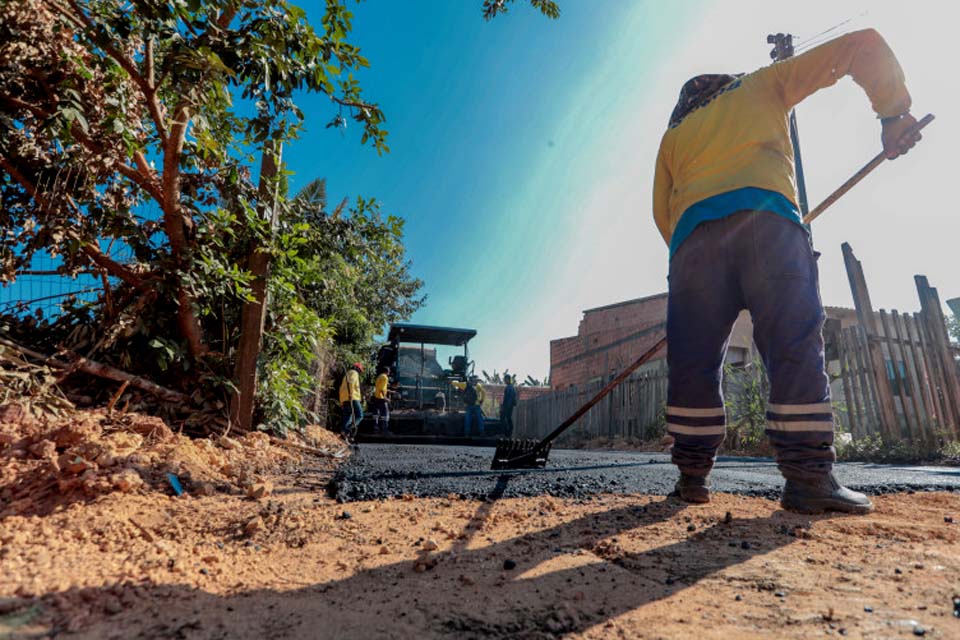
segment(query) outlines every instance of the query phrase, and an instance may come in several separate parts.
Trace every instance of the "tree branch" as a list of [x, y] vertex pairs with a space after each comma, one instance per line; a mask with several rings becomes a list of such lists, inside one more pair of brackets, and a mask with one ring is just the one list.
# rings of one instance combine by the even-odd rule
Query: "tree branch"
[[336, 103], [342, 106], [372, 110], [378, 109], [376, 104], [353, 101], [342, 99], [334, 95], [328, 96]]
[[[187, 241], [185, 230], [186, 217], [182, 214], [180, 199], [181, 192], [180, 171], [180, 160], [186, 134], [190, 119], [189, 106], [183, 101], [174, 111], [174, 117], [169, 136], [163, 148], [163, 198], [161, 202], [164, 220], [164, 227], [170, 243], [171, 253], [179, 268], [183, 267]], [[196, 357], [206, 352], [208, 348], [203, 339], [202, 329], [194, 311], [192, 298], [183, 286], [179, 285], [177, 290], [178, 312], [178, 325], [182, 336], [186, 339], [191, 355]]]
[[[149, 54], [149, 72], [146, 77], [141, 74], [133, 60], [126, 56], [114, 46], [105, 43], [96, 45], [102, 48], [105, 53], [124, 69], [143, 94], [149, 111], [161, 142], [166, 139], [167, 134], [156, 93], [156, 89], [147, 78], [152, 78], [153, 70], [152, 41], [148, 40], [147, 47]], [[96, 33], [97, 25], [83, 10], [75, 0], [69, 0], [70, 6], [75, 14], [74, 19], [79, 19], [87, 28]], [[64, 9], [55, 3], [52, 4], [63, 16], [72, 17]]]
[[232, 20], [238, 12], [239, 8], [237, 4], [231, 3], [217, 19], [216, 22], [217, 26], [222, 29], [226, 29]]
[[52, 114], [35, 105], [29, 103], [18, 98], [6, 94], [0, 93], [0, 100], [1, 100], [11, 106], [29, 111], [31, 113], [36, 117], [43, 120], [48, 119]]
[[[133, 157], [138, 166], [136, 169], [124, 163], [117, 163], [117, 170], [126, 177], [132, 180], [159, 203], [163, 203], [163, 195], [156, 183], [156, 177], [144, 159], [142, 152], [137, 151]], [[53, 114], [37, 106], [33, 105], [15, 97], [0, 93], [0, 99], [8, 104], [28, 111], [38, 118], [45, 120], [51, 118]], [[71, 127], [71, 133], [76, 140], [91, 151], [100, 154], [105, 153], [106, 149], [95, 141], [76, 124]]]
[[[96, 245], [79, 237], [75, 232], [67, 231], [77, 239], [83, 252], [90, 260], [116, 277], [133, 286], [139, 286], [143, 284], [144, 280], [141, 276], [126, 266], [115, 261], [102, 253]], [[0, 155], [0, 166], [6, 171], [21, 185], [43, 210], [50, 214], [54, 214], [53, 207], [44, 196], [40, 194], [35, 185], [5, 158]]]
[[188, 406], [192, 404], [191, 398], [186, 394], [163, 387], [142, 377], [131, 374], [111, 366], [87, 359], [73, 352], [67, 352], [74, 361], [70, 363], [64, 362], [53, 357], [49, 357], [6, 339], [0, 337], [0, 344], [16, 350], [26, 356], [40, 361], [53, 368], [64, 370], [78, 370], [91, 375], [108, 379], [118, 382], [125, 383], [149, 393], [169, 402], [181, 404]]
[[181, 103], [176, 110], [169, 137], [163, 147], [162, 196], [158, 198], [164, 212], [165, 229], [170, 240], [173, 255], [179, 260], [185, 247], [184, 221], [180, 211], [180, 160], [189, 121], [189, 110], [186, 104]]
[[147, 38], [145, 53], [145, 77], [147, 85], [151, 90], [155, 90], [154, 55], [154, 40], [152, 35]]
[[111, 275], [118, 278], [131, 285], [137, 287], [143, 285], [144, 281], [142, 277], [138, 274], [124, 265], [115, 261], [102, 252], [96, 245], [86, 242], [81, 245], [82, 251], [96, 264], [102, 268]]
[[[116, 164], [117, 171], [138, 185], [159, 203], [163, 203], [163, 195], [156, 182], [156, 178], [146, 162], [141, 151], [134, 153], [134, 159], [138, 165], [138, 169], [121, 162]], [[75, 123], [71, 128], [71, 133], [75, 139], [94, 153], [103, 154], [107, 151], [104, 147], [95, 141]], [[142, 173], [143, 168], [146, 172]]]

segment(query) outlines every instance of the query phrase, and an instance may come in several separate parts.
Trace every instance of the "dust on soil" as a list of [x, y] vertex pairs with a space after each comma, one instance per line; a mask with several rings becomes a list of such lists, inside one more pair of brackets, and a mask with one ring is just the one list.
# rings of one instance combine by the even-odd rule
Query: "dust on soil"
[[[933, 493], [879, 496], [876, 513], [864, 517], [804, 516], [787, 513], [766, 499], [720, 494], [711, 504], [693, 507], [659, 496], [600, 496], [586, 501], [546, 497], [473, 500], [455, 498], [403, 499], [337, 504], [323, 492], [334, 466], [330, 459], [292, 453], [254, 435], [227, 445], [186, 440], [162, 429], [118, 428], [108, 416], [88, 415], [85, 439], [58, 448], [55, 433], [65, 425], [47, 425], [7, 444], [2, 454], [4, 505], [0, 520], [0, 636], [19, 638], [59, 635], [82, 638], [561, 638], [800, 638], [842, 635], [849, 637], [960, 637], [952, 599], [960, 588], [960, 495]], [[190, 477], [188, 495], [171, 496], [159, 472], [172, 465]], [[131, 488], [111, 480], [122, 469], [134, 469], [144, 482]], [[112, 442], [113, 465], [94, 451], [91, 443]], [[145, 440], [127, 454], [117, 443], [135, 432]], [[98, 465], [76, 474], [64, 469], [78, 457]], [[230, 471], [259, 469], [253, 486]], [[66, 476], [63, 493], [44, 488]]]

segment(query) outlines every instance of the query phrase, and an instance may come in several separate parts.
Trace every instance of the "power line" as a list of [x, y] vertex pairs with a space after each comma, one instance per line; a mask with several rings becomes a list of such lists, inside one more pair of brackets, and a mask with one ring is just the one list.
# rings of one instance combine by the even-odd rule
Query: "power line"
[[834, 31], [844, 25], [852, 21], [856, 16], [851, 16], [845, 20], [815, 35], [805, 39], [801, 40], [797, 43], [797, 46], [803, 45], [811, 41], [821, 37]]
[[827, 29], [796, 43], [796, 53], [807, 50], [811, 48], [843, 34], [833, 34], [833, 32], [856, 19], [867, 15], [869, 11], [864, 12], [851, 16], [837, 24]]

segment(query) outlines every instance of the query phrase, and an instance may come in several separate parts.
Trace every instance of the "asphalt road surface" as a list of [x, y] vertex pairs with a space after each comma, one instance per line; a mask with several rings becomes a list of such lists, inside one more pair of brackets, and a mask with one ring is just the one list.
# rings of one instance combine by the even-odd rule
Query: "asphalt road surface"
[[[587, 498], [600, 493], [665, 495], [672, 489], [678, 473], [665, 453], [607, 451], [552, 450], [546, 469], [539, 470], [490, 471], [494, 448], [424, 445], [362, 444], [329, 485], [331, 496], [345, 502], [407, 495], [441, 497], [451, 494], [474, 498], [546, 495], [573, 498]], [[943, 490], [960, 491], [960, 467], [888, 465], [864, 463], [838, 463], [834, 469], [840, 481], [855, 489], [875, 495], [894, 492]], [[720, 457], [711, 475], [713, 491], [778, 498], [783, 479], [771, 459]]]

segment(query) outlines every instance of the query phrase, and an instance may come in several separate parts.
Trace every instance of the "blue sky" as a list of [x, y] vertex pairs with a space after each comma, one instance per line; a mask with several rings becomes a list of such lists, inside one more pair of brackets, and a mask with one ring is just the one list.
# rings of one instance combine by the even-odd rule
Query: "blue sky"
[[[417, 322], [478, 328], [480, 332], [472, 347], [480, 367], [490, 370], [508, 368], [540, 377], [547, 373], [546, 345], [560, 327], [543, 325], [542, 317], [566, 284], [557, 269], [566, 271], [573, 244], [598, 242], [610, 231], [604, 218], [585, 237], [574, 204], [590, 197], [590, 188], [613, 170], [603, 152], [620, 127], [612, 115], [621, 109], [617, 99], [650, 81], [645, 66], [622, 55], [625, 42], [632, 48], [639, 42], [651, 57], [669, 38], [658, 22], [637, 21], [639, 3], [620, 1], [602, 3], [564, 2], [562, 19], [552, 22], [520, 3], [508, 14], [488, 23], [482, 20], [478, 1], [406, 3], [373, 0], [356, 6], [353, 39], [372, 63], [361, 76], [366, 95], [380, 103], [387, 115], [391, 152], [382, 157], [358, 143], [358, 126], [339, 133], [322, 128], [330, 113], [329, 102], [317, 96], [304, 97], [301, 103], [308, 117], [308, 132], [285, 150], [285, 160], [300, 184], [314, 176], [326, 176], [331, 200], [359, 194], [376, 196], [388, 211], [407, 218], [407, 246], [417, 275], [425, 280], [428, 305], [413, 319]], [[649, 3], [652, 13], [665, 23], [677, 22], [687, 9]], [[578, 309], [565, 308], [564, 331], [575, 330]], [[646, 201], [636, 201], [639, 216]]]
[[[408, 253], [430, 299], [413, 321], [478, 329], [471, 351], [480, 368], [543, 376], [549, 369], [549, 340], [575, 334], [584, 309], [666, 290], [667, 251], [653, 224], [650, 207], [654, 159], [681, 83], [697, 73], [749, 71], [769, 63], [767, 33], [791, 32], [803, 43], [843, 22], [830, 36], [870, 26], [882, 33], [902, 62], [918, 116], [932, 110], [938, 118], [908, 157], [886, 165], [844, 197], [814, 224], [814, 241], [820, 252], [821, 294], [826, 305], [852, 305], [839, 245], [848, 240], [863, 263], [875, 308], [918, 310], [913, 274], [926, 274], [943, 299], [959, 296], [957, 241], [960, 231], [955, 191], [956, 142], [960, 139], [960, 89], [944, 43], [953, 42], [960, 5], [931, 0], [910, 5], [882, 0], [838, 0], [789, 4], [757, 0], [561, 0], [562, 18], [550, 21], [519, 0], [508, 14], [484, 23], [479, 0], [368, 0], [351, 6], [355, 15], [351, 42], [359, 45], [372, 66], [359, 74], [367, 98], [379, 102], [386, 113], [391, 152], [383, 156], [359, 144], [360, 128], [351, 121], [344, 132], [324, 128], [336, 111], [324, 97], [305, 95], [298, 100], [306, 115], [306, 132], [283, 151], [295, 188], [317, 177], [327, 177], [330, 202], [359, 195], [379, 198], [387, 212], [405, 217]], [[879, 150], [879, 126], [862, 91], [848, 78], [801, 103], [798, 114], [810, 202], [818, 203]], [[317, 25], [320, 10], [304, 2]]]
[[[407, 219], [407, 244], [416, 274], [425, 280], [428, 305], [413, 318], [416, 322], [478, 328], [472, 351], [480, 368], [543, 376], [549, 369], [549, 339], [575, 334], [583, 309], [666, 290], [667, 252], [651, 220], [650, 193], [656, 149], [680, 85], [696, 73], [749, 71], [769, 63], [766, 34], [785, 31], [807, 41], [841, 22], [831, 36], [872, 25], [886, 37], [903, 64], [918, 114], [934, 110], [939, 119], [912, 155], [883, 168], [839, 202], [814, 225], [815, 242], [821, 253], [821, 288], [825, 304], [850, 306], [851, 300], [840, 253], [840, 242], [850, 241], [864, 266], [876, 308], [918, 309], [912, 274], [926, 273], [945, 299], [960, 294], [955, 244], [960, 231], [952, 185], [960, 99], [939, 42], [950, 42], [957, 11], [950, 3], [921, 3], [907, 13], [901, 3], [839, 0], [791, 5], [750, 0], [683, 2], [562, 0], [562, 18], [550, 22], [519, 1], [510, 13], [486, 24], [480, 17], [479, 0], [369, 0], [356, 6], [353, 40], [372, 63], [361, 76], [367, 97], [379, 101], [387, 114], [392, 152], [382, 157], [359, 145], [356, 125], [341, 133], [323, 129], [332, 112], [320, 97], [304, 97], [308, 131], [287, 149], [285, 159], [300, 181], [325, 175], [331, 200], [358, 195], [378, 197], [386, 209]], [[879, 150], [879, 126], [862, 91], [849, 78], [803, 102], [798, 111], [810, 201], [817, 203]]]

